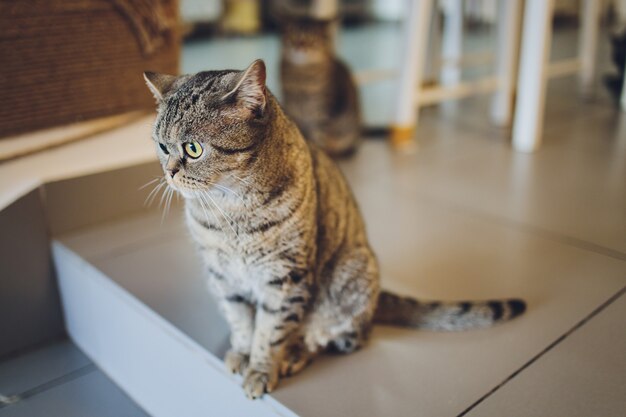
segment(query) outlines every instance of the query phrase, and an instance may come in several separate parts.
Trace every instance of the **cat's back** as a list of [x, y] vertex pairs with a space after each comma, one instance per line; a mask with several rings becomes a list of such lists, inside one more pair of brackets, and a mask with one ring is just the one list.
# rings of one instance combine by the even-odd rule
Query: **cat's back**
[[356, 200], [345, 177], [336, 163], [323, 150], [313, 143], [308, 143], [313, 163], [313, 173], [316, 182], [318, 199], [317, 221], [319, 230], [318, 245], [329, 253], [333, 253], [340, 245], [367, 244], [364, 223]]

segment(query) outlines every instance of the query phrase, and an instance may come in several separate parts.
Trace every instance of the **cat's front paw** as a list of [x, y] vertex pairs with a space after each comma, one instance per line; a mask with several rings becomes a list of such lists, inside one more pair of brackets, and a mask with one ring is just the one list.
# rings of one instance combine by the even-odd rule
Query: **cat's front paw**
[[251, 368], [249, 368], [246, 373], [244, 380], [243, 387], [246, 394], [250, 399], [255, 399], [260, 398], [263, 394], [272, 392], [278, 383], [278, 373], [270, 373], [266, 371], [262, 371]]
[[228, 350], [226, 354], [224, 360], [226, 367], [231, 373], [244, 375], [249, 363], [249, 355], [238, 352], [232, 350]]

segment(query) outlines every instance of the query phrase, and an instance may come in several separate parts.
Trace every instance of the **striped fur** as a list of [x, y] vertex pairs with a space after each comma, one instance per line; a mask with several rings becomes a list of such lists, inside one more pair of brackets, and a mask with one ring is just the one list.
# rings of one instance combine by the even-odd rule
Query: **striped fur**
[[494, 300], [481, 302], [471, 301], [447, 302], [422, 302], [409, 297], [399, 296], [383, 290], [379, 296], [377, 309], [374, 319], [374, 323], [398, 326], [420, 328], [432, 330], [455, 331], [491, 327], [495, 322], [510, 320], [522, 314], [526, 308], [525, 302], [519, 299], [501, 300]]
[[350, 154], [355, 151], [361, 139], [361, 120], [358, 91], [349, 69], [335, 54], [331, 35], [333, 22], [308, 18], [291, 18], [283, 25], [281, 63], [281, 82], [283, 97], [283, 105], [288, 115], [295, 121], [305, 138], [312, 141], [332, 156], [342, 156]]
[[[330, 349], [349, 353], [364, 345], [373, 321], [387, 324], [453, 330], [484, 326], [511, 318], [523, 311], [523, 304], [517, 301], [443, 305], [425, 304], [384, 292], [380, 297], [378, 264], [368, 242], [362, 217], [345, 179], [335, 164], [314, 144], [304, 140], [295, 124], [287, 118], [274, 98], [265, 88], [265, 67], [262, 61], [255, 61], [246, 71], [213, 71], [176, 77], [146, 73], [146, 79], [157, 100], [158, 110], [153, 136], [168, 186], [184, 197], [187, 226], [204, 261], [209, 286], [231, 328], [231, 349], [224, 358], [229, 370], [244, 374], [244, 389], [249, 397], [256, 398], [274, 389], [280, 377], [292, 374], [304, 368], [317, 353]], [[191, 142], [198, 144], [204, 152], [196, 159], [185, 154], [185, 145]]]

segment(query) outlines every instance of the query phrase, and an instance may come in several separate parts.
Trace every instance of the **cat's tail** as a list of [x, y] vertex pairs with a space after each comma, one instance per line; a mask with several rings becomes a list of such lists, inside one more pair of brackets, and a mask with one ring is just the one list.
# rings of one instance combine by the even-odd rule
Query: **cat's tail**
[[396, 326], [448, 331], [456, 331], [489, 327], [497, 323], [510, 320], [522, 314], [526, 309], [526, 303], [520, 299], [480, 301], [446, 302], [422, 302], [410, 297], [400, 296], [383, 290], [380, 294], [374, 319], [374, 323]]

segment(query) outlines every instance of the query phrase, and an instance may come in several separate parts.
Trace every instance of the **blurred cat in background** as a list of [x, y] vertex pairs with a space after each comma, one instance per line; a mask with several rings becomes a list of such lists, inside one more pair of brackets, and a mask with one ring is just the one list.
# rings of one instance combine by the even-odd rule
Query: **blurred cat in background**
[[361, 117], [357, 87], [349, 69], [335, 54], [332, 35], [334, 20], [324, 20], [307, 17], [283, 17], [281, 48], [281, 81], [283, 97], [282, 103], [287, 113], [295, 122], [306, 139], [315, 143], [332, 156], [337, 157], [351, 155], [357, 148], [361, 139]]

